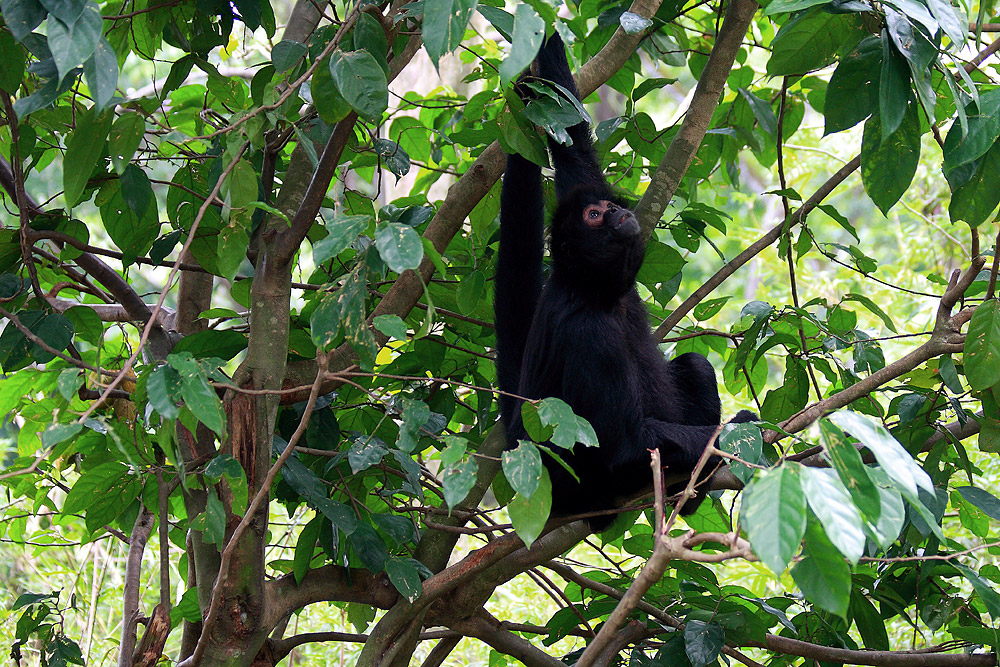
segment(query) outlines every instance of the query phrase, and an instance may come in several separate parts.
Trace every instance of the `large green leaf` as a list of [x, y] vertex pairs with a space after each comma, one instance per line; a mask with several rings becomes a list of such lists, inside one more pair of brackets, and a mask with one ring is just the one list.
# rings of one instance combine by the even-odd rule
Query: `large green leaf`
[[330, 73], [340, 93], [347, 102], [361, 117], [371, 121], [377, 120], [388, 105], [388, 88], [386, 74], [371, 54], [366, 51], [359, 51], [347, 53], [338, 50], [331, 54], [329, 65]]
[[983, 302], [976, 309], [969, 324], [964, 346], [964, 368], [970, 384], [974, 390], [985, 390], [1000, 382], [1000, 302], [994, 298]]
[[4, 30], [0, 30], [0, 89], [10, 92], [17, 91], [24, 73], [25, 65], [25, 54], [21, 46], [17, 44], [11, 32]]
[[826, 422], [820, 423], [824, 447], [829, 458], [843, 485], [850, 493], [854, 503], [869, 520], [876, 521], [881, 514], [880, 495], [879, 490], [870, 477], [859, 452], [852, 442], [842, 437], [838, 431], [828, 426]]
[[527, 499], [531, 498], [538, 486], [542, 473], [542, 462], [541, 455], [537, 447], [529, 441], [522, 439], [516, 449], [505, 451], [502, 457], [502, 467], [505, 477], [513, 490]]
[[954, 181], [951, 174], [955, 169], [979, 159], [995, 144], [1000, 135], [1000, 87], [980, 93], [978, 103], [972, 102], [966, 108], [967, 128], [963, 128], [961, 123], [954, 123], [948, 133], [943, 146], [944, 168], [950, 182]]
[[517, 5], [514, 16], [513, 37], [510, 53], [501, 65], [499, 71], [501, 82], [505, 85], [517, 78], [530, 64], [537, 54], [545, 35], [545, 22], [534, 10], [529, 4], [522, 3]]
[[830, 420], [841, 429], [855, 437], [873, 453], [882, 468], [897, 485], [906, 493], [916, 498], [919, 487], [932, 494], [935, 494], [933, 482], [927, 474], [880, 422], [869, 416], [846, 410], [841, 410], [829, 416]]
[[401, 274], [405, 270], [418, 268], [423, 257], [423, 246], [419, 235], [410, 227], [401, 223], [390, 222], [380, 224], [376, 230], [375, 237], [375, 243], [380, 255], [391, 270]]
[[73, 166], [63, 170], [64, 197], [69, 208], [80, 202], [87, 182], [93, 172], [102, 153], [110, 130], [113, 116], [110, 112], [99, 113], [93, 108], [90, 112], [78, 115], [77, 126], [68, 141], [64, 164]]
[[1000, 187], [997, 187], [996, 176], [1000, 171], [1000, 140], [998, 140], [978, 162], [974, 175], [963, 185], [954, 192], [948, 209], [952, 221], [964, 220], [974, 229], [991, 217], [1000, 202]]
[[75, 21], [69, 24], [51, 16], [47, 24], [48, 45], [57, 68], [58, 76], [61, 81], [73, 69], [82, 65], [94, 54], [102, 36], [103, 20], [95, 5], [86, 7]]
[[442, 56], [458, 47], [464, 35], [465, 30], [472, 12], [477, 7], [477, 0], [423, 0], [423, 30], [424, 46], [436, 69], [439, 60]]
[[107, 39], [102, 36], [99, 41], [92, 56], [84, 64], [84, 75], [97, 109], [104, 109], [114, 96], [118, 80], [119, 72], [117, 56]]
[[754, 552], [774, 573], [781, 574], [798, 549], [806, 528], [806, 500], [802, 490], [800, 478], [800, 466], [786, 463], [780, 467], [759, 472], [743, 492], [741, 508], [741, 523], [745, 528]]
[[846, 56], [842, 59], [831, 77], [827, 89], [823, 111], [825, 118], [824, 136], [841, 131], [854, 126], [878, 110], [878, 84], [881, 70], [882, 46], [878, 37], [870, 36], [863, 40]]
[[552, 491], [550, 478], [547, 471], [543, 466], [538, 485], [531, 497], [527, 498], [520, 494], [515, 495], [507, 507], [514, 530], [528, 548], [541, 533], [550, 515]]
[[801, 74], [827, 66], [834, 61], [839, 51], [851, 46], [863, 36], [856, 15], [828, 13], [816, 8], [793, 17], [783, 25], [771, 43], [772, 54], [767, 63], [767, 73], [772, 76], [780, 76]]
[[847, 613], [851, 591], [851, 575], [850, 568], [835, 547], [827, 540], [818, 526], [811, 527], [807, 538], [804, 558], [791, 567], [791, 576], [808, 601], [824, 610], [845, 618]]
[[880, 118], [874, 115], [866, 122], [861, 151], [861, 172], [863, 184], [870, 197], [884, 214], [897, 202], [909, 186], [916, 171], [920, 155], [920, 124], [916, 105], [911, 104], [898, 129], [884, 140]]
[[864, 551], [865, 535], [862, 529], [863, 521], [860, 512], [854, 504], [851, 496], [835, 472], [829, 469], [811, 468], [805, 467], [802, 471], [802, 489], [814, 514], [819, 518], [827, 536], [838, 550], [853, 563], [857, 563]]
[[44, 6], [37, 0], [1, 0], [0, 5], [0, 11], [3, 15], [5, 24], [16, 40], [21, 41], [45, 20], [48, 12]]

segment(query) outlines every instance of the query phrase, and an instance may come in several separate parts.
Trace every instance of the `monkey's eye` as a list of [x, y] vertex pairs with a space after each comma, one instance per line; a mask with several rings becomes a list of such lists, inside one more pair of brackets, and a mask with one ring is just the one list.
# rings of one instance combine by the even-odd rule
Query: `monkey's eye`
[[601, 209], [595, 206], [589, 206], [584, 211], [584, 221], [590, 226], [599, 226], [602, 222], [602, 213]]

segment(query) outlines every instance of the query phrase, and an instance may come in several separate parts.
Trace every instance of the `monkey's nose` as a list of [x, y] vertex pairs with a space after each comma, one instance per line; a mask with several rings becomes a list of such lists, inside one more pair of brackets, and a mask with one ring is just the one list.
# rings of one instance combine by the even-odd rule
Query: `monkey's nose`
[[621, 234], [630, 236], [639, 234], [640, 228], [637, 220], [633, 212], [627, 209], [615, 207], [614, 209], [609, 209], [607, 214], [611, 227]]

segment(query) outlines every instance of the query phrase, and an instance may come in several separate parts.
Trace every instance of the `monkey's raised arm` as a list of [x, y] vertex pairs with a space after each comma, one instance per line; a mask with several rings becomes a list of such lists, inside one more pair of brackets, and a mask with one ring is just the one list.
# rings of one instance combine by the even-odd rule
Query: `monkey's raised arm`
[[[499, 390], [518, 394], [522, 361], [527, 338], [540, 293], [542, 280], [544, 205], [540, 167], [521, 156], [509, 155], [501, 192], [500, 237], [494, 285], [495, 289], [494, 305], [497, 346], [497, 377]], [[513, 398], [501, 395], [499, 399], [500, 412], [505, 424], [509, 425], [515, 402]]]
[[[572, 146], [566, 146], [557, 142], [550, 137], [548, 141], [554, 164], [556, 192], [560, 200], [581, 184], [596, 192], [609, 190], [604, 175], [600, 168], [592, 140], [589, 124], [585, 122], [570, 127], [567, 131], [573, 141]], [[569, 67], [564, 43], [556, 31], [545, 41], [536, 58], [538, 76], [555, 83], [570, 91], [579, 100], [580, 95]]]

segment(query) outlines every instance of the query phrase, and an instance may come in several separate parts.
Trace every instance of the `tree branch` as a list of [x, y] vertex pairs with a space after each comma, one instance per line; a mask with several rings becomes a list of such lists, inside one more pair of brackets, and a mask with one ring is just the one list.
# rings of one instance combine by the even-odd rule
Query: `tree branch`
[[130, 667], [136, 646], [137, 638], [136, 630], [140, 614], [139, 607], [141, 564], [144, 550], [154, 526], [154, 515], [143, 505], [135, 522], [129, 540], [129, 549], [125, 568], [120, 645], [117, 667]]
[[778, 224], [721, 268], [668, 316], [655, 331], [655, 336], [661, 340], [698, 304], [747, 262], [775, 242], [786, 229], [801, 223], [812, 210], [817, 206], [839, 185], [860, 166], [860, 154], [845, 165], [833, 175], [787, 219]]
[[754, 0], [732, 0], [729, 4], [722, 24], [683, 121], [652, 176], [648, 188], [636, 207], [636, 216], [640, 223], [644, 236], [648, 238], [659, 221], [688, 169], [708, 130], [715, 110], [725, 89], [727, 79], [758, 5]]

